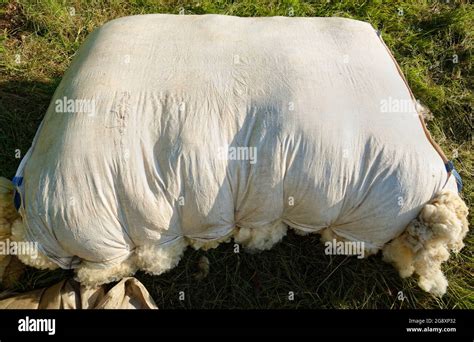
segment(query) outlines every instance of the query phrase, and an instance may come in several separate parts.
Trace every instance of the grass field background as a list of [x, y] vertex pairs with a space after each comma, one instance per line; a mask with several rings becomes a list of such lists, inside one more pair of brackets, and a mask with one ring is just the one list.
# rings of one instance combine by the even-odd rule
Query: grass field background
[[[472, 60], [474, 16], [473, 5], [460, 1], [295, 1], [160, 1], [142, 0], [120, 1], [0, 0], [0, 175], [12, 178], [19, 163], [17, 152], [26, 153], [57, 85], [85, 37], [95, 28], [112, 19], [123, 16], [148, 13], [202, 14], [211, 13], [241, 16], [340, 16], [368, 21], [379, 30], [401, 67], [416, 97], [432, 111], [434, 117], [428, 122], [430, 130], [449, 158], [453, 160], [465, 183], [463, 197], [471, 210], [474, 201], [472, 143], [473, 83]], [[466, 247], [443, 266], [450, 284], [447, 293], [442, 299], [431, 297], [417, 287], [415, 279], [401, 280], [394, 269], [376, 256], [361, 261], [355, 258], [325, 255], [317, 236], [300, 237], [290, 233], [283, 241], [270, 251], [254, 255], [234, 252], [233, 244], [225, 244], [209, 252], [188, 250], [178, 267], [159, 277], [138, 273], [137, 278], [143, 282], [161, 308], [474, 308], [474, 243], [472, 231], [466, 239]], [[14, 290], [23, 291], [51, 285], [64, 277], [73, 276], [71, 271], [48, 272], [28, 269], [14, 286]], [[210, 274], [199, 282], [194, 277], [199, 259], [205, 254], [210, 262]], [[185, 300], [179, 301], [179, 291], [185, 291]], [[287, 298], [290, 291], [294, 292], [294, 301]], [[404, 300], [399, 299], [399, 291], [403, 291]]]

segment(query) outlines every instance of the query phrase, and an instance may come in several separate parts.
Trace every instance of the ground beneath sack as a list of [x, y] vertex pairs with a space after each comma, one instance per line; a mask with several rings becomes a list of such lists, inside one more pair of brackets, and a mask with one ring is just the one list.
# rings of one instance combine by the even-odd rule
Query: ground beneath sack
[[[469, 271], [456, 261], [447, 262], [447, 276], [450, 280], [455, 279], [454, 287], [449, 287], [446, 295], [439, 299], [430, 296], [417, 287], [416, 279], [402, 280], [392, 266], [383, 262], [379, 256], [371, 257], [362, 260], [352, 257], [326, 255], [317, 235], [301, 237], [291, 232], [285, 239], [271, 250], [259, 254], [235, 253], [234, 243], [222, 244], [217, 249], [206, 252], [188, 249], [177, 267], [158, 277], [139, 272], [135, 276], [146, 288], [160, 309], [185, 309], [240, 308], [244, 309], [259, 308], [392, 308], [438, 307], [445, 308], [464, 307], [456, 296], [469, 291]], [[73, 276], [72, 271], [59, 270], [51, 272], [40, 271], [28, 268], [16, 286], [19, 291], [26, 291], [51, 285], [63, 278]], [[200, 259], [204, 255], [209, 259], [210, 269], [208, 276], [198, 282], [195, 277]], [[459, 276], [466, 280], [460, 283]], [[463, 257], [461, 254], [453, 260]]]

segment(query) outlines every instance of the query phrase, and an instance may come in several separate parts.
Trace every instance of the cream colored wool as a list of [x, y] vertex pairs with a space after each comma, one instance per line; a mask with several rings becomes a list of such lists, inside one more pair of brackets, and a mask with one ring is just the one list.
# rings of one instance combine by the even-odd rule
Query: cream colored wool
[[271, 248], [277, 243], [281, 241], [286, 234], [287, 230], [287, 226], [283, 224], [279, 224], [277, 225], [271, 226], [260, 229], [244, 228], [237, 228], [235, 232], [234, 238], [235, 242], [241, 244], [250, 251], [260, 251], [267, 250]]
[[202, 240], [191, 239], [187, 239], [188, 244], [194, 249], [197, 250], [202, 250], [206, 251], [208, 250], [217, 248], [221, 243], [225, 243], [230, 242], [234, 234], [234, 231], [231, 231], [231, 233], [221, 238], [217, 239], [204, 241]]
[[0, 237], [9, 235], [11, 231], [11, 226], [14, 220], [19, 217], [19, 216], [13, 204], [13, 197], [14, 189], [13, 185], [10, 180], [0, 176]]
[[[18, 216], [13, 204], [13, 192], [14, 188], [12, 183], [7, 179], [3, 177], [0, 177], [0, 242], [9, 239], [11, 235], [11, 230], [12, 224]], [[9, 255], [0, 255], [0, 282], [2, 281], [6, 268], [10, 262], [11, 256]]]
[[[0, 241], [4, 241], [7, 239], [18, 242], [25, 241], [25, 231], [23, 222], [14, 205], [13, 197], [14, 191], [14, 187], [10, 180], [0, 176]], [[55, 269], [59, 266], [53, 262], [43, 254], [38, 251], [38, 252], [35, 256], [27, 254], [18, 254], [17, 256], [24, 264], [41, 269]], [[10, 260], [11, 256], [7, 255], [2, 255], [0, 258], [0, 281]]]
[[74, 279], [86, 286], [93, 287], [107, 283], [120, 280], [123, 278], [133, 275], [138, 270], [137, 261], [137, 256], [133, 254], [125, 260], [112, 266], [104, 268], [103, 266], [98, 266], [91, 263], [82, 262], [75, 271], [76, 275]]
[[182, 256], [187, 245], [187, 243], [184, 238], [179, 238], [174, 241], [163, 246], [156, 246], [149, 243], [139, 247], [136, 251], [138, 267], [146, 272], [157, 275], [161, 274], [177, 265]]
[[[58, 268], [59, 266], [44, 255], [41, 251], [37, 251], [34, 255], [26, 254], [18, 254], [17, 257], [26, 265], [40, 269], [46, 269], [53, 270]], [[22, 242], [26, 241], [25, 236], [25, 230], [23, 222], [21, 218], [17, 218], [13, 223], [11, 227], [11, 241]]]
[[416, 274], [419, 276], [418, 285], [424, 290], [438, 296], [443, 295], [446, 291], [448, 283], [441, 269], [441, 264], [449, 259], [450, 252], [458, 252], [464, 247], [463, 240], [468, 231], [468, 208], [457, 194], [448, 190], [440, 192], [429, 204], [424, 206], [418, 217], [411, 222], [403, 233], [388, 244], [383, 249], [384, 260], [393, 263], [403, 278]]

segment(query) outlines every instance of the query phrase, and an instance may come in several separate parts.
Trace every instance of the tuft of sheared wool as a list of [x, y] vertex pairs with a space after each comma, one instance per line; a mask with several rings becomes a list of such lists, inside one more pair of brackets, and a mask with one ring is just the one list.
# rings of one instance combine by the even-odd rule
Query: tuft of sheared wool
[[196, 250], [203, 250], [205, 251], [216, 248], [222, 243], [226, 243], [231, 241], [234, 231], [231, 232], [231, 233], [225, 236], [218, 239], [205, 241], [206, 240], [199, 240], [195, 239], [187, 238], [187, 242], [189, 246]]
[[128, 258], [121, 262], [112, 266], [105, 268], [102, 266], [98, 267], [92, 263], [84, 262], [84, 260], [75, 271], [75, 280], [88, 287], [95, 287], [107, 283], [120, 280], [125, 277], [131, 276], [138, 270], [136, 260], [136, 255], [131, 254]]
[[[18, 242], [25, 241], [25, 229], [24, 224], [14, 205], [14, 187], [11, 181], [3, 177], [0, 177], [0, 241], [8, 239]], [[38, 251], [34, 255], [26, 254], [21, 254], [17, 255], [18, 259], [22, 261], [25, 264], [40, 269], [55, 269], [59, 267]], [[0, 281], [2, 278], [5, 270], [8, 265], [10, 258], [2, 258], [0, 269]]]
[[287, 232], [287, 226], [284, 224], [280, 224], [267, 228], [261, 228], [257, 229], [249, 228], [236, 228], [234, 236], [234, 241], [237, 243], [242, 244], [245, 248], [251, 252], [254, 251], [259, 251], [268, 250], [272, 248], [275, 244], [281, 241]]
[[[11, 238], [12, 230], [12, 225], [21, 223], [21, 219], [14, 206], [14, 187], [12, 182], [4, 177], [0, 177], [0, 241], [4, 241]], [[0, 255], [0, 282], [2, 282], [6, 270], [11, 260], [12, 259], [10, 255]]]
[[187, 241], [183, 238], [178, 238], [177, 240], [162, 246], [158, 246], [150, 244], [143, 245], [136, 248], [135, 253], [137, 257], [137, 264], [138, 268], [148, 273], [155, 275], [159, 275], [169, 270], [178, 264], [187, 246]]
[[301, 236], [307, 236], [311, 234], [313, 232], [307, 231], [306, 231], [299, 229], [293, 228], [293, 232], [294, 231], [296, 235]]
[[404, 278], [415, 274], [419, 276], [418, 285], [424, 290], [436, 296], [442, 296], [446, 291], [448, 283], [441, 269], [441, 264], [449, 259], [450, 252], [458, 253], [464, 246], [463, 239], [468, 231], [468, 223], [467, 219], [468, 209], [466, 205], [457, 193], [447, 190], [443, 190], [429, 203], [424, 206], [418, 217], [411, 222], [402, 234], [386, 245], [383, 249], [384, 260], [393, 264], [399, 272], [400, 276]]
[[8, 238], [10, 234], [11, 230], [11, 225], [19, 216], [14, 205], [14, 187], [12, 182], [4, 177], [0, 177], [0, 239]]
[[[39, 251], [34, 254], [18, 254], [17, 256], [20, 261], [29, 266], [40, 269], [46, 269], [53, 270], [59, 268], [57, 264], [51, 261], [49, 258]], [[11, 227], [11, 240], [18, 242], [25, 241], [25, 229], [24, 224], [20, 216], [13, 223]]]

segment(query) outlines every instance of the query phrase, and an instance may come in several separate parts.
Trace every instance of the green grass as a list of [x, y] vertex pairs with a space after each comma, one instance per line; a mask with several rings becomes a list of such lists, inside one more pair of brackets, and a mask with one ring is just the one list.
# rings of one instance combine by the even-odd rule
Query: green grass
[[[147, 13], [176, 13], [195, 14], [214, 13], [243, 16], [289, 15], [292, 11], [295, 16], [342, 16], [368, 21], [380, 31], [401, 66], [416, 97], [432, 111], [434, 118], [428, 123], [431, 131], [448, 156], [453, 159], [464, 180], [463, 195], [470, 209], [474, 202], [472, 143], [473, 82], [472, 61], [474, 11], [472, 5], [459, 1], [442, 2], [426, 1], [322, 1], [318, 2], [249, 0], [239, 1], [215, 1], [89, 0], [80, 1], [40, 0], [0, 1], [0, 175], [12, 177], [19, 163], [14, 151], [26, 152], [57, 85], [82, 41], [95, 28], [111, 19], [127, 15]], [[255, 255], [234, 252], [231, 244], [221, 245], [218, 249], [207, 252], [188, 250], [178, 267], [161, 276], [153, 277], [140, 273], [136, 276], [145, 284], [160, 308], [474, 308], [474, 278], [473, 233], [468, 234], [464, 250], [445, 264], [444, 269], [450, 283], [448, 293], [440, 300], [419, 290], [414, 279], [401, 280], [391, 266], [382, 262], [379, 256], [362, 259], [326, 256], [317, 237], [299, 237], [291, 234], [270, 251]], [[28, 269], [14, 288], [21, 291], [50, 285], [62, 278], [71, 275], [70, 271], [47, 272]], [[210, 261], [210, 275], [198, 282], [193, 277], [200, 255], [206, 255]], [[185, 301], [178, 301], [178, 291], [185, 291]], [[400, 301], [396, 296], [402, 290], [407, 299]], [[296, 295], [292, 302], [287, 298], [290, 290]], [[72, 7], [76, 15], [69, 15]], [[453, 64], [454, 54], [458, 60]]]

